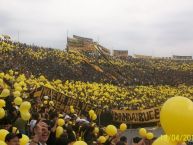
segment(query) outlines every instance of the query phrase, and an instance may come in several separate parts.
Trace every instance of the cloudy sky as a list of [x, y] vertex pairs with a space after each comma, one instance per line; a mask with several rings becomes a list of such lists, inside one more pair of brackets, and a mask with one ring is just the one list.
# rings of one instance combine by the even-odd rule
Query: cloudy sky
[[26, 43], [63, 49], [65, 47], [67, 32], [70, 37], [74, 34], [87, 37], [90, 37], [111, 49], [128, 49], [130, 54], [142, 54], [160, 56], [169, 56], [173, 54], [182, 55], [193, 55], [193, 0], [0, 0], [0, 34], [9, 34], [14, 40], [18, 40], [18, 32], [19, 34], [19, 40]]

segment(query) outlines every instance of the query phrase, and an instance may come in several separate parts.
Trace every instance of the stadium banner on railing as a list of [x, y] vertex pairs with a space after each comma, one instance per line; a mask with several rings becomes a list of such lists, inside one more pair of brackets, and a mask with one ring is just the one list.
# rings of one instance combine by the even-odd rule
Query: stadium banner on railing
[[[99, 118], [102, 112], [102, 109], [98, 108], [93, 108], [93, 105], [86, 103], [83, 102], [77, 99], [75, 99], [71, 97], [66, 96], [66, 95], [49, 88], [45, 87], [42, 87], [37, 89], [33, 96], [35, 97], [39, 97], [43, 100], [45, 95], [50, 97], [49, 99], [53, 101], [54, 103], [55, 108], [57, 108], [57, 110], [61, 110], [65, 112], [69, 112], [70, 108], [70, 106], [73, 106], [75, 110], [76, 113], [80, 115], [81, 114], [87, 114], [89, 110], [93, 109]], [[141, 124], [150, 123], [159, 122], [160, 107], [154, 107], [154, 108], [142, 110], [114, 110], [114, 109], [110, 111], [112, 116], [112, 121], [118, 123], [137, 124]]]
[[155, 122], [159, 122], [160, 108], [161, 107], [154, 107], [154, 108], [142, 110], [112, 110], [113, 120], [113, 121], [121, 123], [135, 124], [151, 123]]
[[45, 87], [41, 87], [43, 88], [38, 88], [36, 92], [34, 93], [34, 97], [40, 97], [43, 101], [43, 97], [46, 96], [52, 97], [50, 99], [54, 102], [54, 106], [59, 110], [64, 110], [62, 111], [69, 112], [70, 110], [70, 106], [73, 106], [77, 114], [86, 113], [90, 110], [92, 109], [94, 109], [96, 114], [99, 115], [102, 111], [102, 109], [94, 108], [93, 107], [93, 105], [82, 102], [80, 100], [69, 97], [64, 94], [63, 94], [52, 89]]

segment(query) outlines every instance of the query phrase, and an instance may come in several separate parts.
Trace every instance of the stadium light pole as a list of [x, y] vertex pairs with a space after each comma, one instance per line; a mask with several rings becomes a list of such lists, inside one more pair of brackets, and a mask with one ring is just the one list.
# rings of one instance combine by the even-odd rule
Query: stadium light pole
[[18, 32], [18, 43], [19, 41], [19, 30]]
[[68, 44], [68, 30], [67, 28], [66, 35], [67, 35], [66, 40], [66, 51], [68, 52], [69, 51]]

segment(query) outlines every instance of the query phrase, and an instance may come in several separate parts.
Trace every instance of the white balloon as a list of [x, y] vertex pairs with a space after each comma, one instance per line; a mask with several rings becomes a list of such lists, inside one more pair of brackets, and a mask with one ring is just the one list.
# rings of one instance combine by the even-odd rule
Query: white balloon
[[48, 96], [44, 96], [44, 98], [46, 101], [49, 97]]

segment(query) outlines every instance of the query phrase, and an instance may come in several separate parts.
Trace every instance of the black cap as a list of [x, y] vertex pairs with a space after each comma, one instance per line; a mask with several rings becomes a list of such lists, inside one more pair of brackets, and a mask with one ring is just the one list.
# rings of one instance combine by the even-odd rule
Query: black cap
[[20, 138], [18, 139], [22, 138], [22, 134], [20, 133], [16, 134], [12, 133], [8, 133], [10, 134], [7, 134], [5, 138], [5, 142], [8, 142], [12, 139], [16, 137]]

